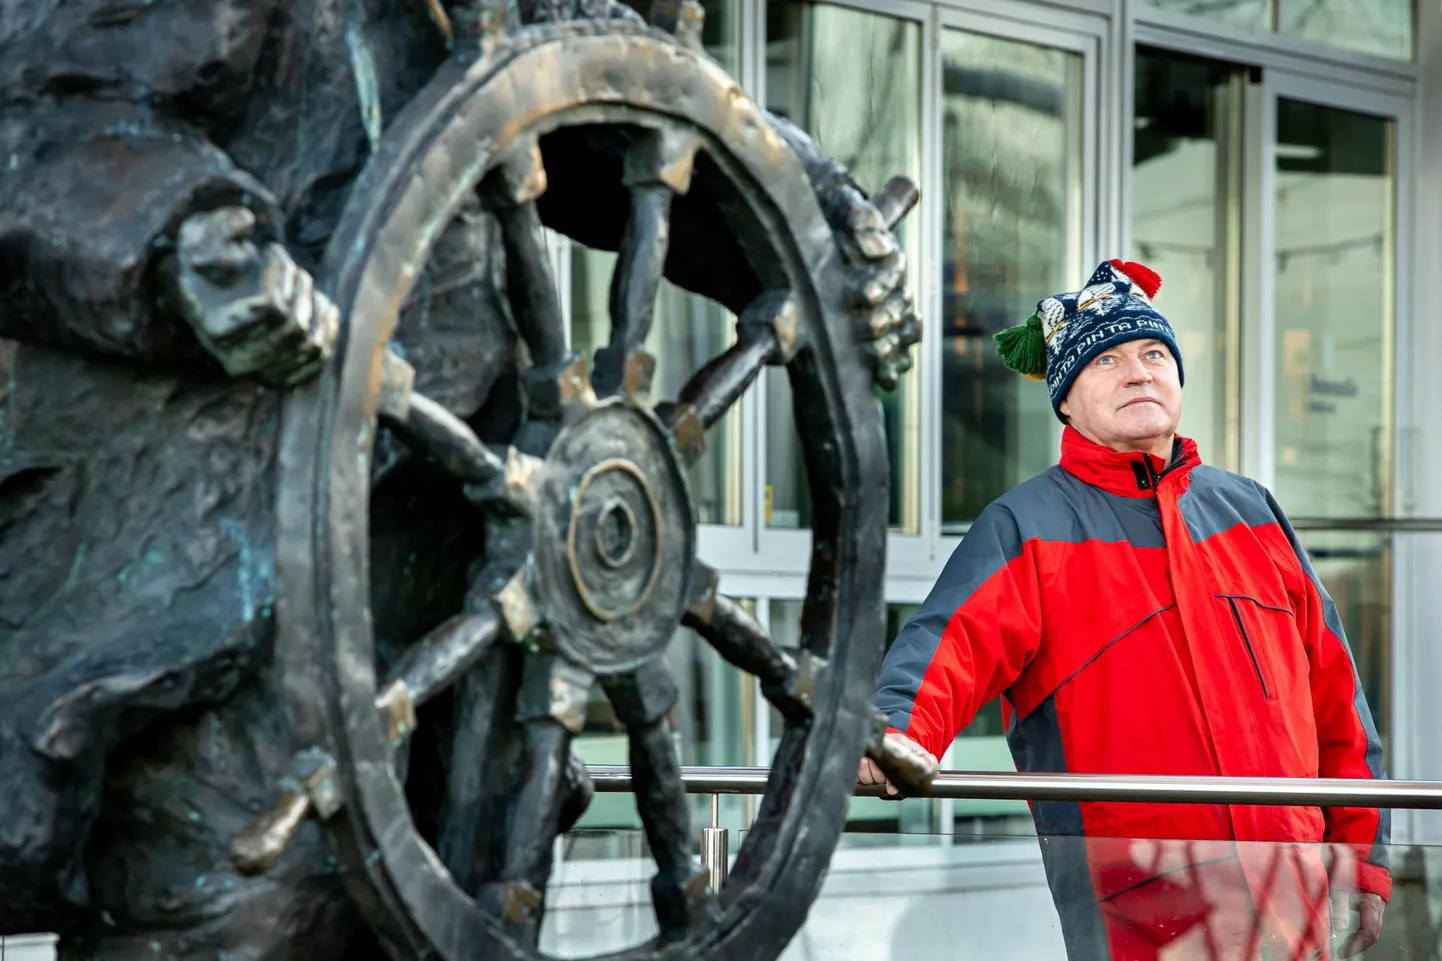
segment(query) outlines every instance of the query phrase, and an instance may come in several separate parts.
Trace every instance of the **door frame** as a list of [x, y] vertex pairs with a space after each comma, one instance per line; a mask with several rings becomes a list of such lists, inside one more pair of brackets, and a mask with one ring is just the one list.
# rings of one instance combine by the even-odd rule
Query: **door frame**
[[[1389, 462], [1387, 520], [1415, 513], [1415, 449], [1421, 414], [1414, 399], [1417, 382], [1413, 299], [1415, 257], [1415, 102], [1412, 96], [1280, 68], [1264, 68], [1247, 90], [1247, 181], [1255, 199], [1244, 204], [1244, 242], [1242, 377], [1242, 471], [1270, 488], [1275, 484], [1276, 400], [1276, 143], [1277, 103], [1284, 99], [1384, 118], [1392, 123], [1392, 266], [1390, 343], [1384, 351], [1384, 383], [1388, 389], [1383, 436]], [[1388, 724], [1387, 774], [1396, 777], [1415, 776], [1414, 751], [1422, 719], [1418, 714], [1426, 695], [1419, 685], [1417, 632], [1423, 622], [1417, 607], [1424, 593], [1416, 586], [1418, 535], [1394, 534], [1391, 541], [1390, 587], [1391, 623], [1387, 676]], [[1404, 841], [1410, 834], [1411, 812], [1398, 812], [1393, 843]]]

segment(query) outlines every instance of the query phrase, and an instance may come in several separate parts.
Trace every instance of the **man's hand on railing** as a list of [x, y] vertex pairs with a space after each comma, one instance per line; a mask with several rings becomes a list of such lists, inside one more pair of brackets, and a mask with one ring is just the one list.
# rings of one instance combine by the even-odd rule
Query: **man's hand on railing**
[[1334, 924], [1342, 931], [1350, 926], [1350, 916], [1353, 910], [1358, 914], [1358, 928], [1338, 951], [1337, 958], [1342, 959], [1357, 957], [1376, 944], [1380, 937], [1382, 922], [1386, 905], [1381, 896], [1375, 893], [1355, 892], [1341, 892], [1335, 895], [1332, 909]]
[[[885, 735], [884, 742], [890, 753], [923, 759], [933, 772], [939, 765], [937, 758], [928, 752], [917, 743], [904, 735], [894, 732], [890, 732]], [[899, 790], [878, 764], [870, 756], [864, 756], [860, 762], [857, 780], [859, 784], [867, 786], [885, 784], [889, 796], [897, 796]]]

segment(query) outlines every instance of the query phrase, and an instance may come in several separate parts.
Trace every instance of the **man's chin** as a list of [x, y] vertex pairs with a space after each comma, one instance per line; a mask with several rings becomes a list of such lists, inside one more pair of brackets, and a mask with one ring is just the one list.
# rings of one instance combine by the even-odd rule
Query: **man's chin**
[[1146, 440], [1166, 436], [1175, 432], [1175, 425], [1163, 407], [1155, 403], [1138, 403], [1123, 408], [1118, 412], [1117, 423], [1122, 432], [1134, 441]]

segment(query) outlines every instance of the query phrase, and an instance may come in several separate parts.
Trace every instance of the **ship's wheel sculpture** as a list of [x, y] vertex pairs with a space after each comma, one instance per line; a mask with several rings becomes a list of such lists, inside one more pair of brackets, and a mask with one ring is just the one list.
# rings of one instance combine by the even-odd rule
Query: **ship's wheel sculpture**
[[[327, 259], [327, 288], [346, 321], [332, 366], [313, 387], [295, 392], [284, 413], [277, 613], [290, 728], [299, 745], [295, 779], [276, 807], [231, 845], [247, 870], [265, 871], [303, 818], [320, 818], [353, 896], [393, 958], [535, 958], [554, 841], [583, 811], [591, 789], [571, 751], [593, 686], [602, 689], [628, 733], [635, 799], [658, 870], [651, 885], [659, 935], [620, 958], [775, 958], [801, 924], [840, 833], [862, 751], [884, 752], [871, 694], [881, 650], [888, 472], [881, 414], [835, 242], [800, 162], [733, 82], [693, 44], [651, 25], [601, 19], [541, 25], [497, 41], [477, 59], [450, 63], [392, 125], [355, 190]], [[813, 504], [813, 546], [799, 650], [780, 650], [700, 561], [686, 467], [705, 455], [707, 433], [769, 364], [788, 370]], [[475, 196], [500, 222], [509, 314], [524, 344], [525, 419], [508, 445], [485, 445], [463, 420], [414, 389], [414, 372], [391, 343], [399, 311], [447, 222]], [[763, 803], [722, 891], [712, 891], [699, 862], [666, 715], [677, 695], [662, 653], [680, 623], [692, 628], [737, 668], [755, 675], [786, 721]], [[486, 545], [465, 607], [382, 672], [371, 617], [368, 515], [377, 438], [389, 432], [445, 470], [487, 517]], [[602, 129], [620, 151], [628, 204], [611, 291], [611, 341], [591, 359], [569, 354], [542, 232], [548, 186], [547, 161], [586, 142], [565, 135]], [[654, 360], [643, 351], [664, 266], [689, 256], [671, 237], [670, 211], [682, 202], [711, 212], [716, 226], [738, 237], [757, 289], [738, 319], [735, 342], [669, 399], [649, 396]], [[420, 829], [405, 789], [406, 748], [421, 705], [481, 669], [510, 645], [521, 649], [520, 668], [466, 703], [452, 737], [441, 850]], [[927, 772], [906, 757], [879, 757], [901, 782], [916, 784]], [[893, 223], [915, 200], [905, 186], [876, 203]], [[685, 4], [682, 32], [695, 37], [697, 7]]]

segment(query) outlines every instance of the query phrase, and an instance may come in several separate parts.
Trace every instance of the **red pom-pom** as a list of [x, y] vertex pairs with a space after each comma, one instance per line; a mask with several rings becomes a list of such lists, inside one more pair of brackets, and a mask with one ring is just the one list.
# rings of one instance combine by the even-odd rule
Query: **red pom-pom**
[[1119, 259], [1113, 259], [1109, 262], [1124, 274], [1151, 299], [1155, 297], [1161, 286], [1162, 282], [1160, 276], [1154, 271], [1145, 265], [1134, 262], [1124, 262]]

